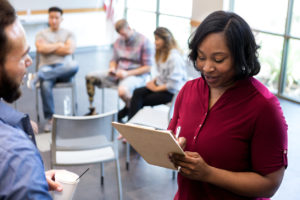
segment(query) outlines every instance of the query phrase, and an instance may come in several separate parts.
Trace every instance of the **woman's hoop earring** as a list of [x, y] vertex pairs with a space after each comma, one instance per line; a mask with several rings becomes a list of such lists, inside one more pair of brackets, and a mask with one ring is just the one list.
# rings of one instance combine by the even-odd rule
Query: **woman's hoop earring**
[[240, 67], [242, 68], [242, 73], [245, 74], [246, 70], [245, 66]]

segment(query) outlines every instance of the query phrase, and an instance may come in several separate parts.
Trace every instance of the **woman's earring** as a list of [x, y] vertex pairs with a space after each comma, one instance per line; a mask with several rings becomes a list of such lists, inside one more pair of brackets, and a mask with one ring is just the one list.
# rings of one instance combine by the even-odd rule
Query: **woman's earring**
[[242, 66], [242, 73], [244, 74], [246, 70], [245, 66]]

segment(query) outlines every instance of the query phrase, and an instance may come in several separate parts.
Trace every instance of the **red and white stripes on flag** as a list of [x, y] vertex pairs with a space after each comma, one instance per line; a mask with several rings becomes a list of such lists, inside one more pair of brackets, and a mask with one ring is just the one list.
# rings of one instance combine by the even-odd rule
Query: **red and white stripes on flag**
[[105, 0], [104, 3], [104, 9], [106, 13], [106, 17], [108, 21], [109, 20], [113, 21], [114, 19], [114, 4], [113, 0]]

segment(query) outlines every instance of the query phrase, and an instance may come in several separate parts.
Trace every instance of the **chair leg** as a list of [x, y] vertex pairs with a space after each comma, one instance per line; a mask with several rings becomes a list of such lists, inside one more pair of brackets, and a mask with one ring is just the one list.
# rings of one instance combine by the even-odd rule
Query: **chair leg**
[[173, 169], [172, 171], [172, 178], [174, 181], [176, 177], [176, 173]]
[[35, 88], [35, 91], [36, 95], [35, 93], [36, 97], [36, 113], [37, 123], [39, 124], [40, 123], [39, 108], [39, 98], [38, 94], [39, 96], [38, 92], [38, 88]]
[[126, 146], [126, 170], [129, 171], [129, 167], [130, 157], [130, 145], [127, 141]]
[[101, 99], [102, 97], [101, 108], [101, 112], [104, 113], [104, 109], [106, 108], [104, 108], [105, 100], [105, 90], [104, 92], [105, 88], [102, 88], [102, 92]]
[[119, 195], [118, 193], [119, 199], [120, 200], [122, 200], [122, 183], [121, 179], [120, 166], [118, 158], [116, 158], [116, 171], [118, 182], [118, 187]]
[[101, 166], [101, 186], [103, 186], [104, 182], [104, 164], [102, 161]]
[[117, 111], [120, 111], [120, 98], [117, 92]]
[[73, 116], [76, 116], [77, 114], [77, 99], [76, 101], [77, 96], [76, 92], [76, 88], [73, 84], [72, 89], [72, 106]]

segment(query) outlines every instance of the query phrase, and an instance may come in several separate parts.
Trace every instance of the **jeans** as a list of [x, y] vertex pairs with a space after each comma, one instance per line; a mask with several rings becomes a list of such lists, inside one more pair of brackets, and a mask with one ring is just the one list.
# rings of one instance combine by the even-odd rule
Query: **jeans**
[[51, 119], [55, 109], [54, 110], [54, 106], [53, 91], [52, 90], [53, 88], [57, 82], [69, 82], [71, 81], [73, 76], [77, 73], [78, 69], [79, 68], [77, 64], [75, 65], [64, 65], [60, 63], [57, 64], [47, 65], [42, 66], [37, 73], [40, 84], [41, 94], [43, 107], [43, 111], [45, 119]]

